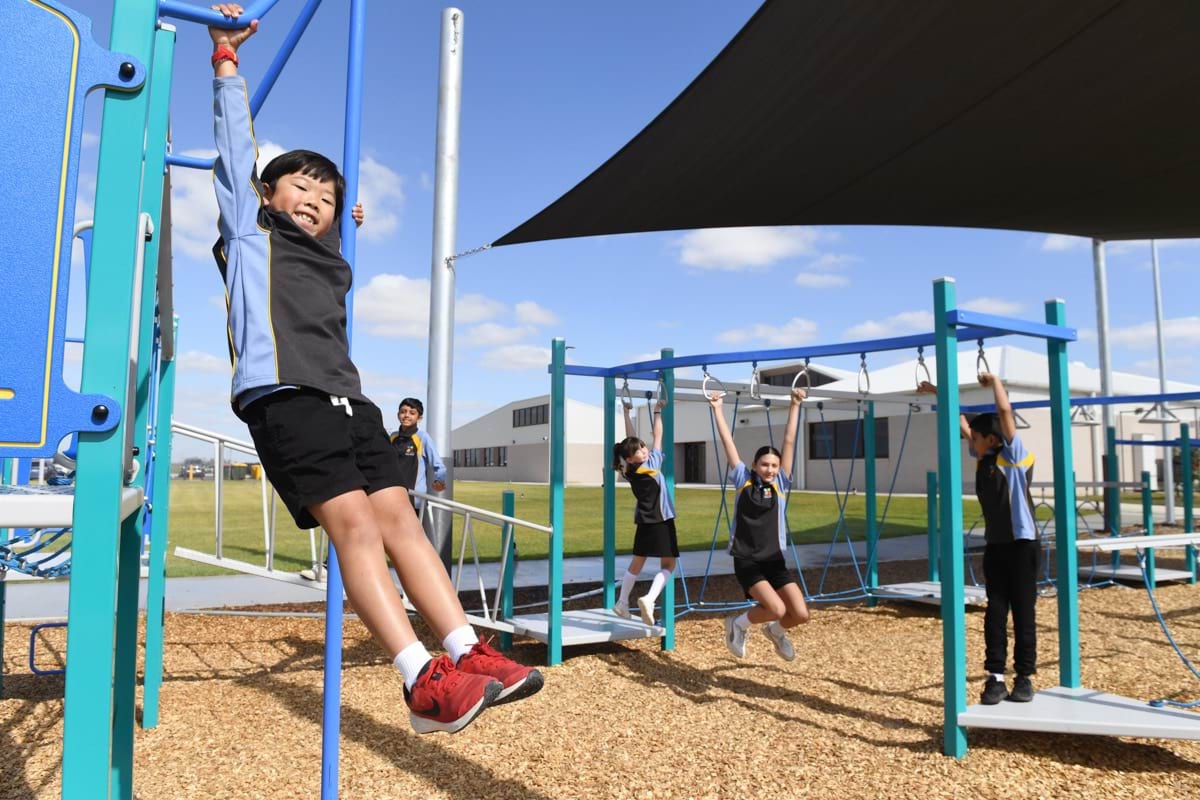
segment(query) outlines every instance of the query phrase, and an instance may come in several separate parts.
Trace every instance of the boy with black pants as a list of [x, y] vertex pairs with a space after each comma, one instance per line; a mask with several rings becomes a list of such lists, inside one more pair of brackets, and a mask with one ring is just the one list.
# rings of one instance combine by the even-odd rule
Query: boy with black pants
[[[976, 459], [976, 491], [985, 521], [985, 548], [983, 560], [987, 600], [984, 625], [986, 682], [980, 703], [991, 706], [1005, 700], [1028, 703], [1035, 695], [1030, 677], [1036, 672], [1036, 632], [1035, 613], [1039, 547], [1029, 487], [1034, 461], [1017, 434], [1013, 410], [1001, 381], [991, 373], [979, 374], [980, 385], [992, 387], [997, 411], [968, 418], [960, 416], [960, 434], [970, 442], [970, 452]], [[1007, 653], [1007, 622], [1011, 610], [1014, 632], [1014, 667], [1016, 676], [1011, 694], [1007, 690], [1004, 676]], [[922, 383], [921, 391], [937, 391], [930, 384]]]

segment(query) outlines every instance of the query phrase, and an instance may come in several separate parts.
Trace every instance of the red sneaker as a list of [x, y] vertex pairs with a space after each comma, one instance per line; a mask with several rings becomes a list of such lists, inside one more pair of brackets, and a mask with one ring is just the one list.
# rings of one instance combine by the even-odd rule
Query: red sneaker
[[420, 734], [442, 731], [453, 733], [463, 729], [488, 706], [494, 702], [503, 689], [503, 683], [487, 676], [473, 674], [455, 668], [448, 656], [444, 655], [428, 662], [422, 670], [411, 690], [405, 689], [404, 696], [410, 711], [410, 721], [415, 731]]
[[496, 704], [514, 701], [530, 696], [540, 690], [543, 685], [543, 677], [538, 670], [518, 663], [504, 656], [484, 641], [478, 641], [471, 650], [460, 658], [456, 666], [459, 671], [481, 676], [489, 676], [503, 683], [503, 689], [495, 700]]

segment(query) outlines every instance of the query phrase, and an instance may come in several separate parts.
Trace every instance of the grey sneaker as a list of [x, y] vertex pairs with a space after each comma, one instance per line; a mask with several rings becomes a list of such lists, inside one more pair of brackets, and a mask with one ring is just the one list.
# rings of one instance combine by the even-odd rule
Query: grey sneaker
[[1004, 681], [993, 677], [989, 677], [981, 696], [980, 702], [984, 705], [996, 705], [1009, 696]]
[[735, 624], [735, 617], [725, 617], [724, 623], [726, 635], [725, 640], [727, 647], [733, 655], [739, 658], [744, 658], [746, 654], [746, 630]]
[[762, 626], [763, 633], [770, 639], [778, 656], [785, 661], [793, 661], [796, 656], [794, 648], [788, 637], [785, 629], [777, 623], [775, 622]]
[[1013, 689], [1006, 699], [1013, 702], [1019, 702], [1024, 703], [1032, 701], [1035, 693], [1030, 678], [1024, 675], [1018, 675], [1015, 680]]
[[640, 612], [641, 619], [643, 623], [649, 626], [654, 626], [654, 603], [646, 595], [638, 599], [638, 605]]

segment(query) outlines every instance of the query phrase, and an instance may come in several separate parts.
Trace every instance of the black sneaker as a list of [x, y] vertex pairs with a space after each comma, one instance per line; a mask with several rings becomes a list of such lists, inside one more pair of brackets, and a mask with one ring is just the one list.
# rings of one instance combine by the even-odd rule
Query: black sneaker
[[1014, 682], [1014, 687], [1012, 691], [1006, 698], [1010, 701], [1023, 703], [1032, 701], [1035, 693], [1029, 676], [1018, 675]]
[[989, 677], [981, 696], [980, 702], [985, 705], [994, 705], [998, 704], [1008, 696], [1007, 689], [1004, 680], [993, 677]]

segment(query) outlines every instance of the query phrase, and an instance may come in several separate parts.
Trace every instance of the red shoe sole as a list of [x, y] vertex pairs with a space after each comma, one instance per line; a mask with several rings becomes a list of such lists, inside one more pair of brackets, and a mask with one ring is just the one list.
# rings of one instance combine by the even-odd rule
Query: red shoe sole
[[415, 732], [419, 734], [425, 734], [437, 732], [457, 733], [466, 727], [488, 707], [495, 703], [503, 690], [503, 684], [498, 681], [493, 681], [487, 685], [481, 699], [465, 713], [457, 719], [445, 722], [422, 716], [410, 711], [410, 722]]

